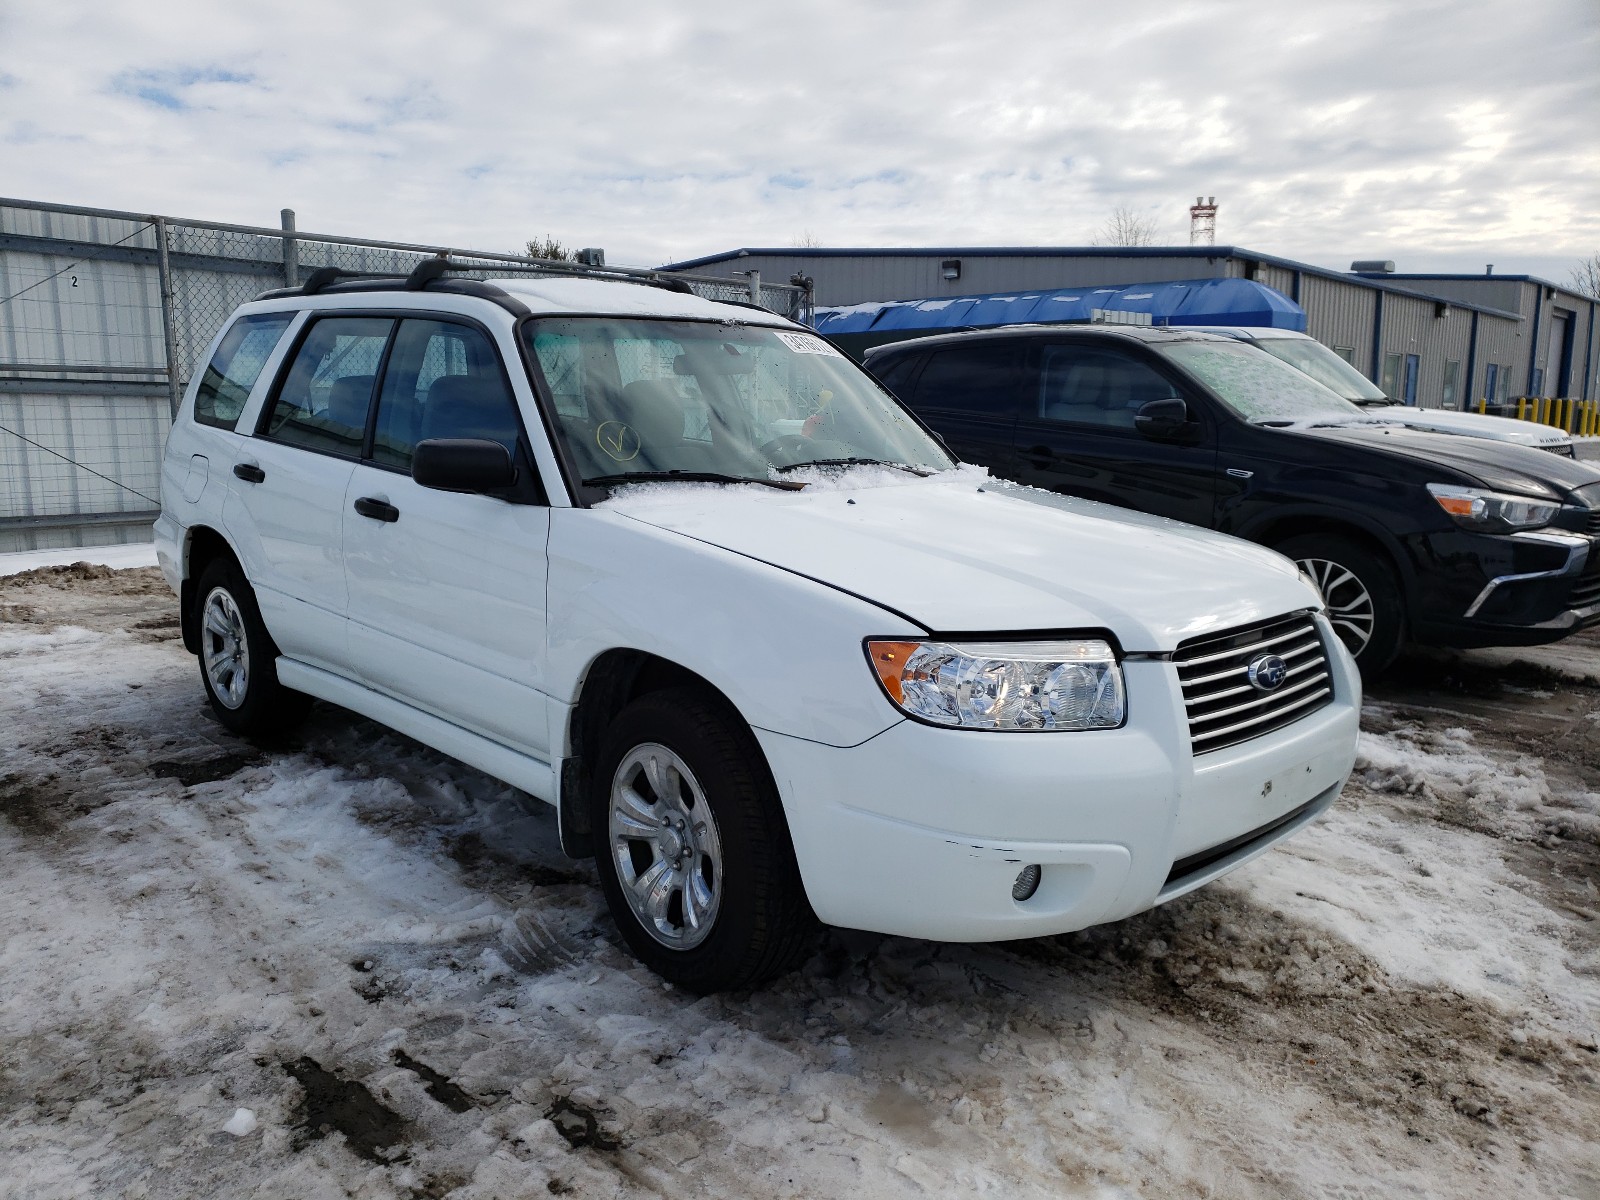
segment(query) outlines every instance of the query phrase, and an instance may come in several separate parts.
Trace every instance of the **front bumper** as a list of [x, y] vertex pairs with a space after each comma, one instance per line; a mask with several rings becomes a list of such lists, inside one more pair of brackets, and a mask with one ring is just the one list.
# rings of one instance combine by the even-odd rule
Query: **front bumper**
[[[779, 788], [809, 899], [818, 916], [829, 924], [946, 941], [1002, 940], [1060, 933], [1131, 915], [1215, 878], [1292, 834], [1333, 802], [1353, 766], [1360, 704], [1359, 678], [1341, 648], [1330, 655], [1336, 693], [1331, 703], [1293, 724], [1257, 739], [1194, 758], [1189, 751], [1187, 723], [1175, 669], [1168, 661], [1125, 662], [1130, 718], [1122, 729], [1080, 733], [993, 733], [940, 729], [904, 721], [857, 747], [840, 748], [757, 730]], [[1042, 866], [1041, 886], [1028, 900], [1016, 902], [1010, 892], [1019, 870], [1030, 863]], [[1174, 878], [1173, 864], [1185, 858], [1198, 865]], [[1324, 623], [1324, 641], [1339, 644]]]
[[1554, 529], [1504, 535], [1455, 532], [1424, 536], [1415, 547], [1419, 582], [1411, 624], [1416, 641], [1457, 647], [1546, 644], [1600, 621], [1600, 542], [1581, 533]]

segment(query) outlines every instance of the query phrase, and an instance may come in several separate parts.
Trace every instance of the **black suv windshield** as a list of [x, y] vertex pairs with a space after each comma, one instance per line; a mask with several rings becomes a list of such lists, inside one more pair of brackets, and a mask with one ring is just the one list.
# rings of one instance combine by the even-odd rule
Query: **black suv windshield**
[[677, 320], [575, 317], [538, 319], [524, 326], [524, 335], [552, 396], [562, 433], [583, 480], [612, 484], [631, 478], [767, 479], [786, 469], [810, 463], [873, 461], [925, 470], [944, 470], [955, 464], [940, 446], [866, 374], [814, 333], [768, 327]]
[[1168, 343], [1152, 347], [1162, 356], [1200, 380], [1239, 416], [1254, 423], [1309, 420], [1361, 418], [1361, 409], [1285, 362], [1240, 343], [1208, 340]]

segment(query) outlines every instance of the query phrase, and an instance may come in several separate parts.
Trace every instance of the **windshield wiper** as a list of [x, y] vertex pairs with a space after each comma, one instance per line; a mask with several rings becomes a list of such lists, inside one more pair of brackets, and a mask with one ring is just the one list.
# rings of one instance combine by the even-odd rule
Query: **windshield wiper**
[[907, 464], [886, 460], [864, 457], [843, 457], [800, 462], [774, 467], [775, 472], [784, 473], [805, 467], [820, 466], [839, 466], [868, 465], [883, 466], [911, 473], [920, 477], [926, 477], [934, 473]]
[[605, 475], [582, 479], [583, 484], [599, 486], [617, 485], [640, 482], [678, 481], [683, 482], [739, 483], [758, 484], [783, 490], [799, 490], [805, 487], [804, 483], [735, 475], [706, 471], [682, 470], [653, 470]]

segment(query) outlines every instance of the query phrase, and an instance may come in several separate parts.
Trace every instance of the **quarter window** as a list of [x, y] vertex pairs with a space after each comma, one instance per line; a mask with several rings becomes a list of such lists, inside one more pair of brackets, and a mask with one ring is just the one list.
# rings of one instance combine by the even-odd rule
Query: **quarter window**
[[434, 320], [409, 319], [402, 321], [385, 373], [379, 400], [371, 458], [376, 463], [408, 471], [418, 441], [440, 438], [471, 438], [500, 442], [515, 456], [519, 433], [515, 405], [493, 345], [481, 331], [469, 326]]
[[196, 422], [230, 431], [234, 429], [244, 406], [264, 366], [293, 317], [291, 312], [240, 317], [228, 330], [219, 344], [196, 392], [193, 415]]
[[326, 453], [355, 457], [360, 454], [375, 380], [394, 321], [387, 318], [328, 318], [316, 322], [302, 342], [269, 414], [263, 432], [273, 439]]
[[1179, 395], [1171, 383], [1150, 367], [1119, 353], [1091, 347], [1069, 346], [1047, 346], [1041, 360], [1038, 417], [1075, 425], [1134, 430], [1136, 412], [1146, 403]]

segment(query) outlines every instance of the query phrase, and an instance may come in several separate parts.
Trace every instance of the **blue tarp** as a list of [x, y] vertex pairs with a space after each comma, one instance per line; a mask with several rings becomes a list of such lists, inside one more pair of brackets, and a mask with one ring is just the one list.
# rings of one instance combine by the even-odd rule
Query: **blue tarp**
[[868, 334], [894, 330], [935, 332], [941, 330], [1029, 323], [1083, 322], [1091, 320], [1095, 309], [1149, 314], [1153, 325], [1216, 325], [1268, 327], [1304, 332], [1307, 318], [1300, 306], [1276, 290], [1251, 280], [1225, 278], [1088, 288], [1025, 291], [914, 301], [895, 301], [816, 309], [815, 329], [828, 336]]

